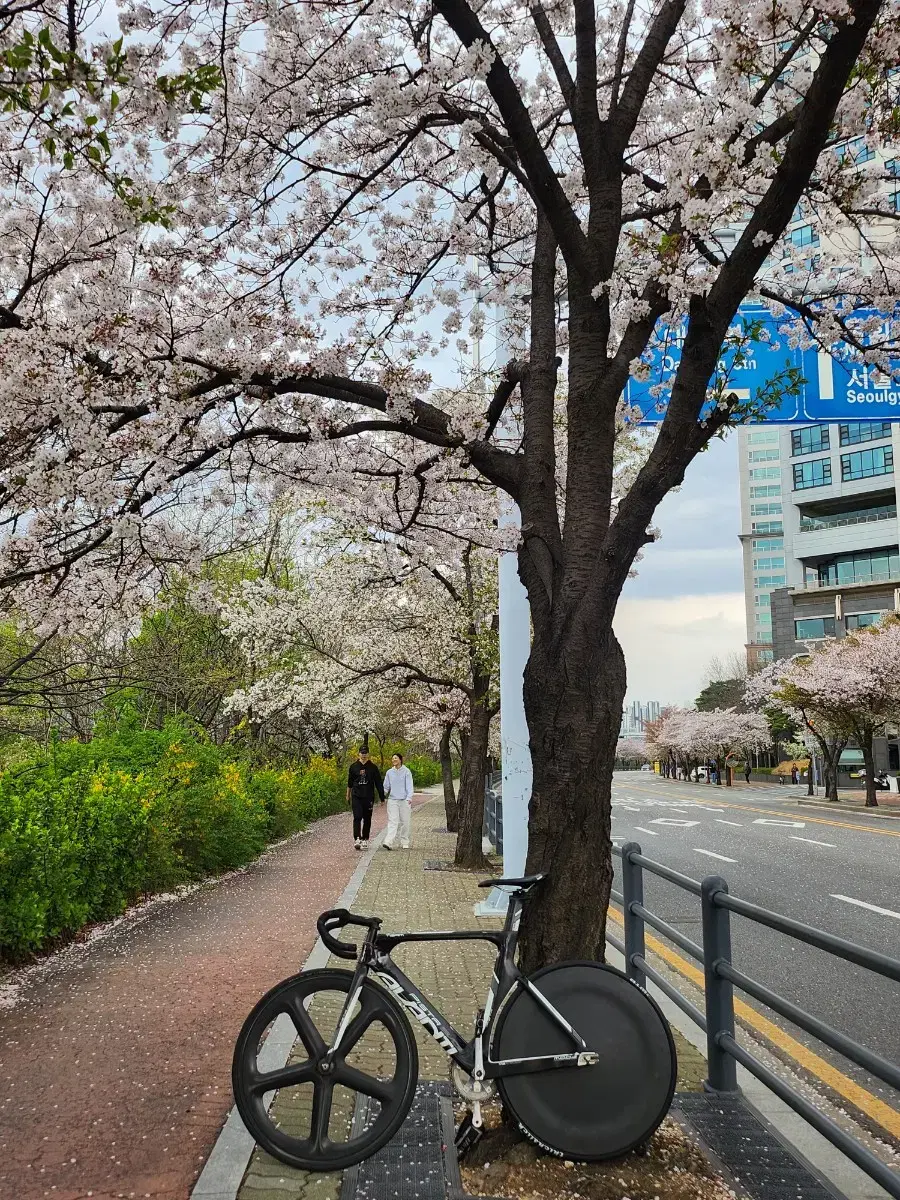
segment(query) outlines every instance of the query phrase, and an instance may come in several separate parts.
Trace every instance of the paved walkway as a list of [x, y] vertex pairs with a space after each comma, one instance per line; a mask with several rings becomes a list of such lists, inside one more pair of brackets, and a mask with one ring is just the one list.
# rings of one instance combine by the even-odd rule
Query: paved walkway
[[[500, 923], [474, 917], [473, 906], [486, 895], [477, 887], [478, 877], [469, 873], [424, 870], [425, 860], [451, 860], [455, 838], [443, 832], [443, 808], [437, 800], [424, 805], [413, 818], [413, 850], [399, 853], [379, 852], [373, 860], [352, 908], [358, 913], [382, 915], [386, 930], [490, 928]], [[403, 946], [393, 955], [398, 964], [461, 1032], [472, 1030], [476, 1010], [485, 1000], [494, 958], [493, 948], [488, 944], [466, 942], [454, 944], [426, 943]], [[257, 1148], [253, 1154], [237, 1200], [338, 1200], [341, 1184], [341, 1175], [308, 1174], [290, 1169]], [[422, 1080], [447, 1080], [448, 1059], [415, 1022]], [[678, 1034], [679, 1089], [696, 1088], [706, 1073], [705, 1059]], [[308, 1129], [308, 1114], [298, 1110], [282, 1092], [274, 1101], [272, 1113], [286, 1128], [297, 1121], [304, 1135]], [[380, 1046], [363, 1048], [364, 1061], [353, 1062], [370, 1072], [378, 1072]], [[348, 966], [334, 959], [331, 965]], [[307, 1058], [301, 1047], [299, 1058]]]
[[[334, 903], [360, 861], [352, 846], [349, 813], [319, 821], [309, 832], [269, 852], [259, 863], [174, 903], [153, 908], [145, 919], [125, 922], [106, 937], [60, 959], [24, 989], [18, 1005], [0, 1009], [0, 1198], [15, 1200], [145, 1197], [185, 1200], [231, 1106], [230, 1068], [234, 1039], [247, 1012], [262, 992], [300, 966], [316, 940], [315, 918]], [[375, 832], [384, 824], [384, 806], [376, 807]]]

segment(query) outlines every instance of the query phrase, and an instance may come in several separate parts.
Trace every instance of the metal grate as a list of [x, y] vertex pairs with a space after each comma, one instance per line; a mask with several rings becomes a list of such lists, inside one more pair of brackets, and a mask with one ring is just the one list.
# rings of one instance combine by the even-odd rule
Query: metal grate
[[424, 870], [429, 871], [451, 871], [455, 870], [455, 865], [452, 861], [442, 860], [426, 860], [423, 865]]
[[817, 1174], [811, 1166], [788, 1149], [769, 1125], [754, 1114], [740, 1098], [691, 1093], [679, 1093], [673, 1100], [673, 1116], [681, 1115], [753, 1200], [846, 1200], [843, 1196]]
[[[450, 1085], [442, 1083], [420, 1083], [410, 1112], [404, 1124], [392, 1140], [374, 1156], [344, 1173], [340, 1200], [445, 1200], [450, 1195], [461, 1196], [462, 1186], [454, 1146], [454, 1123]], [[370, 1100], [359, 1095], [354, 1119], [354, 1133], [361, 1131], [368, 1119]]]

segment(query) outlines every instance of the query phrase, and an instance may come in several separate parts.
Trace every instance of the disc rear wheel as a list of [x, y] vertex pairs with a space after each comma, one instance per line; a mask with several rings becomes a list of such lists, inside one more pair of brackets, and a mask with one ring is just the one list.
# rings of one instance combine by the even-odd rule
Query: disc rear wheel
[[[571, 1160], [598, 1161], [623, 1155], [644, 1143], [659, 1125], [670, 1107], [677, 1075], [676, 1052], [667, 1021], [653, 1000], [614, 968], [593, 962], [562, 963], [534, 974], [531, 982], [599, 1057], [598, 1065], [554, 1069], [537, 1073], [501, 1077], [497, 1083], [504, 1103], [529, 1138], [554, 1154]], [[493, 1040], [491, 1057], [495, 1061], [574, 1053], [573, 1041], [534, 997], [520, 989], [503, 1009]]]
[[[353, 972], [337, 969], [324, 969], [302, 973], [280, 983], [261, 998], [247, 1018], [238, 1037], [233, 1058], [232, 1078], [235, 1101], [246, 1127], [263, 1149], [290, 1166], [310, 1171], [342, 1171], [375, 1153], [396, 1133], [412, 1105], [418, 1074], [417, 1045], [405, 1014], [394, 998], [371, 980], [365, 980], [336, 1054], [330, 1064], [325, 1060], [353, 982]], [[295, 1041], [285, 1066], [275, 1067], [264, 1041], [274, 1028], [276, 1040]], [[362, 1130], [352, 1128], [357, 1099], [360, 1095], [368, 1098], [367, 1122]]]

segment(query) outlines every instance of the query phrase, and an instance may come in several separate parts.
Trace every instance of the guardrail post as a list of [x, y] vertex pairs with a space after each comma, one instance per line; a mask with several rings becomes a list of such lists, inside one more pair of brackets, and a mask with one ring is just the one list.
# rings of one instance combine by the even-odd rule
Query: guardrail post
[[719, 1037], [723, 1034], [735, 1035], [732, 983], [719, 975], [716, 968], [719, 962], [731, 963], [732, 957], [729, 910], [715, 903], [717, 893], [728, 893], [727, 881], [720, 877], [706, 877], [701, 884], [702, 919], [705, 984], [705, 1010], [707, 1026], [708, 1076], [704, 1086], [708, 1092], [738, 1092], [735, 1060], [719, 1046]]
[[646, 978], [644, 972], [633, 965], [633, 956], [645, 957], [645, 931], [643, 918], [632, 911], [632, 904], [644, 905], [643, 884], [643, 872], [640, 865], [632, 862], [632, 854], [641, 855], [641, 847], [638, 843], [630, 842], [622, 846], [622, 869], [624, 912], [626, 972], [629, 978], [642, 987], [646, 987]]

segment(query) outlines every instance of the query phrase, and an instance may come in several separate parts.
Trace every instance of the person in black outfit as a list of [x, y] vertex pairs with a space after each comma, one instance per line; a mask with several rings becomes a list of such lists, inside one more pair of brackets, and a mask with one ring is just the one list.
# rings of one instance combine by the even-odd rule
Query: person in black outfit
[[348, 773], [347, 802], [352, 808], [354, 845], [357, 850], [367, 850], [371, 826], [371, 821], [376, 791], [383, 802], [384, 792], [382, 779], [378, 767], [370, 761], [368, 749], [365, 745], [359, 749], [357, 761], [351, 764]]

